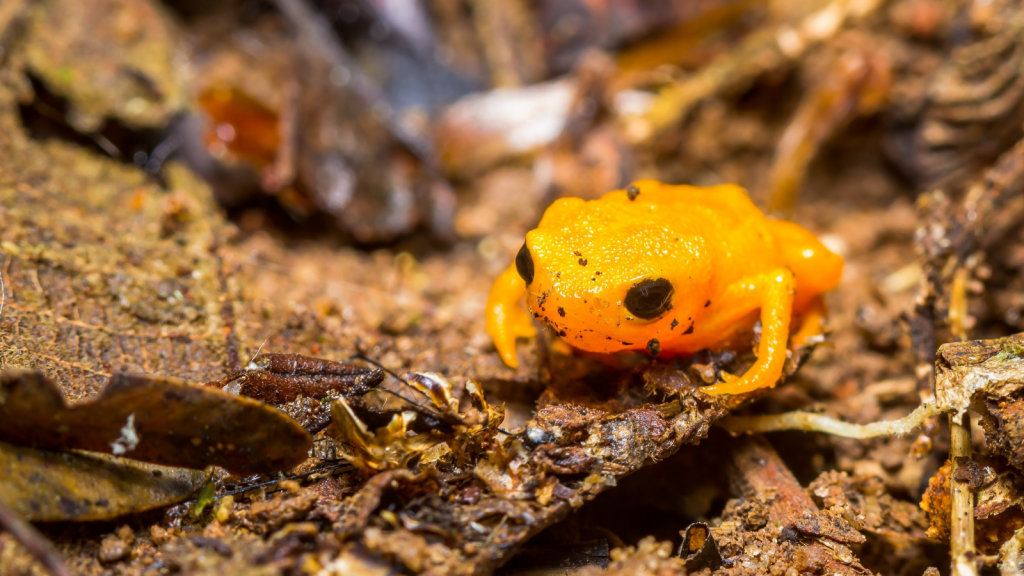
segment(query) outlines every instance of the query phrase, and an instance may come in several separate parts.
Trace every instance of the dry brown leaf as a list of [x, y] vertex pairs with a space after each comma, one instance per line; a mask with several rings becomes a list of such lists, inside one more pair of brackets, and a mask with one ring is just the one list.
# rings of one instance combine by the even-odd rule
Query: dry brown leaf
[[182, 380], [142, 375], [114, 374], [97, 397], [69, 406], [57, 386], [40, 372], [8, 370], [0, 373], [0, 439], [17, 444], [49, 449], [80, 449], [124, 455], [147, 462], [198, 469], [213, 465], [221, 466], [236, 474], [279, 471], [302, 463], [311, 447], [311, 437], [295, 420], [266, 404], [215, 389], [189, 385]]
[[0, 442], [0, 499], [24, 519], [32, 521], [103, 520], [173, 504], [183, 500], [202, 487], [210, 479], [210, 472], [161, 466], [94, 453], [44, 451]]

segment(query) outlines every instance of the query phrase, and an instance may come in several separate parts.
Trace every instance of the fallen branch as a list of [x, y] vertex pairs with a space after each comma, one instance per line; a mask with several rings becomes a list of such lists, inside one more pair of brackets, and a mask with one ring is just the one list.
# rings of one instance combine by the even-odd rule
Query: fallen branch
[[2, 314], [6, 299], [6, 294], [2, 270], [0, 270], [0, 317]]
[[821, 511], [769, 443], [762, 436], [753, 436], [738, 440], [730, 453], [728, 476], [732, 492], [748, 501], [770, 503], [765, 510], [768, 530], [780, 530], [779, 537], [785, 533], [800, 534], [797, 545], [806, 554], [820, 554], [828, 560], [822, 568], [823, 573], [840, 575], [869, 573], [859, 562], [847, 545], [864, 543], [866, 538], [841, 516]]

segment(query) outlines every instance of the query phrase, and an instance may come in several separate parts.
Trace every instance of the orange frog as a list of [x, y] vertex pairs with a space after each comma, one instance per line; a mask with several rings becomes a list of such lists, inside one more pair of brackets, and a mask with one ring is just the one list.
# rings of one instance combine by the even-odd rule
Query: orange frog
[[[560, 199], [548, 208], [537, 228], [529, 232], [513, 264], [495, 282], [488, 297], [486, 326], [505, 364], [517, 368], [516, 338], [536, 335], [530, 315], [551, 326], [565, 342], [580, 350], [604, 354], [639, 351], [660, 357], [692, 354], [703, 349], [734, 349], [750, 344], [757, 319], [762, 323], [756, 363], [742, 376], [723, 374], [724, 382], [702, 388], [710, 394], [737, 394], [776, 384], [782, 373], [793, 315], [802, 320], [802, 328], [794, 337], [795, 343], [820, 332], [825, 310], [821, 295], [838, 285], [844, 263], [841, 257], [827, 249], [813, 234], [797, 224], [765, 217], [740, 186], [730, 184], [710, 187], [675, 186], [644, 179], [593, 201], [571, 198]], [[525, 294], [528, 312], [519, 304]]]

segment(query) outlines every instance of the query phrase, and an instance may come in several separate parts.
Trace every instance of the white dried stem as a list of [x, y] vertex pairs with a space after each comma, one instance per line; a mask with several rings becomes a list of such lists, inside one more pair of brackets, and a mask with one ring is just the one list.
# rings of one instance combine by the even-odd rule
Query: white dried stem
[[748, 416], [729, 416], [719, 421], [718, 425], [733, 434], [769, 432], [791, 430], [798, 430], [820, 432], [847, 438], [866, 439], [881, 436], [906, 435], [922, 424], [925, 419], [938, 413], [933, 402], [925, 402], [908, 415], [898, 420], [874, 422], [867, 424], [858, 424], [841, 421], [824, 414], [799, 411], [770, 415]]

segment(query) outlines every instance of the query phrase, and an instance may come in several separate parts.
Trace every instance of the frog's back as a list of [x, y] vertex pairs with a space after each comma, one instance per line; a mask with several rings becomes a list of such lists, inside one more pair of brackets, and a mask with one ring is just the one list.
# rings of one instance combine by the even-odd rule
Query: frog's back
[[731, 184], [707, 187], [662, 184], [651, 180], [640, 180], [624, 190], [612, 191], [593, 201], [565, 197], [549, 207], [537, 228], [545, 233], [553, 233], [564, 243], [585, 254], [604, 253], [609, 259], [620, 253], [620, 258], [641, 257], [652, 249], [675, 247], [684, 249], [702, 260], [712, 262], [718, 284], [727, 285], [739, 277], [777, 267], [779, 263], [773, 235], [769, 232], [766, 218], [741, 187]]
[[547, 210], [537, 228], [579, 233], [600, 229], [605, 234], [640, 229], [666, 229], [673, 234], [687, 236], [700, 236], [708, 238], [729, 236], [741, 226], [763, 222], [765, 217], [741, 187], [730, 184], [708, 187], [696, 187], [684, 185], [666, 185], [650, 180], [641, 180], [624, 190], [612, 191], [593, 201], [571, 198], [560, 199]]
[[[752, 218], [764, 218], [762, 211], [756, 207], [745, 190], [740, 186], [733, 184], [726, 184], [704, 187], [685, 185], [671, 185], [645, 179], [634, 184], [648, 195], [648, 200], [678, 209], [684, 215], [687, 209], [716, 214], [720, 218], [734, 219], [740, 221]], [[629, 191], [613, 191], [603, 197], [625, 197], [628, 202]], [[637, 194], [635, 198], [640, 199], [643, 194]]]
[[[681, 232], [700, 230], [709, 244], [717, 246], [719, 253], [717, 268], [720, 281], [729, 282], [738, 276], [784, 267], [794, 272], [798, 285], [795, 309], [803, 309], [813, 297], [836, 288], [842, 273], [843, 260], [824, 246], [813, 234], [797, 224], [782, 220], [770, 220], [752, 201], [744, 189], [734, 184], [705, 187], [660, 184], [654, 181], [643, 181], [652, 202], [660, 203], [671, 213], [680, 215], [676, 229]], [[626, 196], [623, 191], [610, 192], [605, 197]]]
[[623, 218], [625, 214], [633, 215], [646, 226], [659, 225], [666, 227], [678, 236], [700, 236], [706, 248], [714, 252], [718, 280], [726, 284], [742, 276], [772, 269], [780, 264], [774, 235], [770, 232], [768, 221], [764, 214], [752, 201], [744, 189], [734, 184], [700, 187], [681, 185], [668, 185], [646, 180], [634, 184], [640, 191], [631, 202], [629, 191], [613, 191], [603, 196], [601, 202], [608, 201], [607, 211], [616, 218]]
[[630, 188], [608, 192], [597, 202], [610, 210], [623, 215], [634, 215], [647, 219], [654, 217], [674, 222], [681, 233], [709, 231], [716, 229], [724, 229], [753, 220], [764, 220], [764, 215], [753, 203], [743, 188], [733, 184], [704, 187], [681, 185], [669, 185], [650, 180], [635, 182]]

